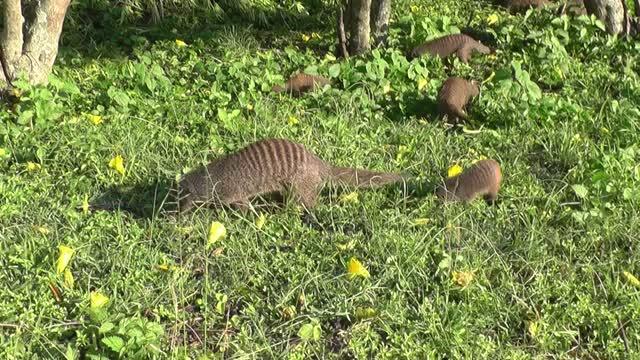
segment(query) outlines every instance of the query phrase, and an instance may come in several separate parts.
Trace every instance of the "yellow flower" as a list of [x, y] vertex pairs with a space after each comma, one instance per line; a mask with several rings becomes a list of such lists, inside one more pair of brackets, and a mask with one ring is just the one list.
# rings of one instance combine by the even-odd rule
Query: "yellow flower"
[[218, 222], [212, 222], [209, 230], [208, 237], [208, 244], [210, 245], [218, 241], [226, 236], [226, 229], [224, 225], [222, 223]]
[[340, 196], [340, 201], [344, 203], [357, 203], [359, 202], [358, 193], [356, 192], [352, 192], [348, 194], [344, 194]]
[[123, 163], [124, 161], [121, 155], [116, 155], [115, 157], [110, 160], [108, 166], [112, 169], [119, 173], [120, 175], [124, 176], [125, 172], [125, 168]]
[[186, 47], [187, 45], [184, 41], [177, 39], [176, 38], [175, 43], [178, 47]]
[[301, 36], [303, 41], [306, 42], [308, 42], [311, 38], [311, 37], [305, 34], [302, 34]]
[[26, 166], [27, 170], [30, 171], [37, 171], [41, 169], [41, 165], [40, 164], [29, 161]]
[[391, 85], [388, 83], [383, 86], [383, 93], [385, 94], [389, 93], [392, 89], [391, 90]]
[[488, 24], [491, 25], [496, 24], [498, 22], [499, 18], [497, 14], [496, 13], [492, 13], [492, 14], [488, 16], [487, 21]]
[[288, 124], [291, 126], [297, 125], [299, 122], [299, 120], [294, 116], [292, 115], [288, 117]]
[[367, 269], [354, 257], [352, 257], [349, 261], [347, 265], [347, 268], [348, 276], [351, 280], [352, 279], [358, 276], [360, 276], [364, 278], [368, 278], [371, 276], [370, 275]]
[[95, 126], [103, 122], [102, 117], [98, 115], [88, 114], [87, 116], [90, 122], [91, 121]]
[[266, 221], [266, 215], [264, 214], [260, 214], [260, 216], [256, 219], [255, 223], [256, 227], [260, 230], [265, 225]]
[[421, 91], [426, 88], [426, 87], [428, 83], [426, 79], [422, 77], [420, 77], [417, 82], [418, 90]]
[[635, 276], [631, 273], [626, 271], [623, 271], [623, 274], [627, 281], [632, 285], [640, 288], [640, 280]]
[[418, 12], [419, 11], [419, 7], [416, 5], [411, 5], [410, 8], [411, 12], [414, 13]]
[[467, 286], [473, 281], [474, 277], [474, 273], [471, 271], [454, 271], [452, 274], [453, 281], [457, 284], [463, 287]]
[[62, 245], [58, 246], [59, 251], [59, 255], [56, 264], [56, 270], [58, 274], [61, 274], [66, 269], [69, 264], [72, 257], [75, 251], [75, 250], [69, 247]]
[[166, 271], [174, 271], [178, 270], [178, 267], [174, 265], [169, 265], [165, 263], [165, 264], [156, 265], [159, 270]]
[[462, 167], [456, 164], [455, 164], [448, 169], [447, 174], [448, 178], [450, 178], [458, 175], [463, 172], [461, 171], [463, 170]]
[[7, 155], [7, 151], [3, 148], [0, 148], [0, 158], [2, 158], [6, 156]]
[[254, 108], [254, 106], [253, 105], [249, 103], [249, 104], [246, 105], [246, 107], [248, 111], [252, 111]]
[[105, 306], [109, 301], [109, 297], [99, 292], [95, 291], [90, 293], [90, 308], [93, 309], [99, 309]]
[[69, 268], [66, 268], [64, 272], [64, 283], [67, 288], [72, 289], [75, 283], [73, 275]]

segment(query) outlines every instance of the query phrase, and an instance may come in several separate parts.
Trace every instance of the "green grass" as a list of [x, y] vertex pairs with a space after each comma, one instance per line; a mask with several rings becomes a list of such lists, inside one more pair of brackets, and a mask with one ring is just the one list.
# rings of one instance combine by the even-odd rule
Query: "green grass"
[[[287, 23], [267, 31], [229, 22], [181, 21], [148, 32], [136, 27], [119, 27], [117, 37], [69, 26], [51, 83], [46, 89], [24, 86], [17, 106], [1, 109], [0, 212], [0, 357], [10, 359], [35, 358], [118, 357], [109, 347], [122, 348], [122, 358], [223, 358], [477, 358], [520, 359], [539, 358], [630, 359], [640, 355], [640, 292], [621, 272], [640, 275], [638, 246], [640, 189], [640, 89], [638, 44], [608, 37], [588, 19], [553, 23], [549, 13], [513, 17], [498, 9], [479, 7], [471, 25], [496, 34], [497, 57], [476, 57], [468, 66], [455, 61], [449, 74], [485, 80], [480, 97], [473, 102], [468, 129], [483, 129], [478, 134], [447, 130], [434, 112], [435, 95], [448, 74], [441, 60], [425, 58], [407, 62], [403, 55], [415, 43], [466, 24], [469, 10], [455, 1], [423, 2], [396, 4], [389, 49], [343, 63], [333, 59], [333, 23], [317, 28]], [[157, 213], [176, 175], [259, 139], [277, 136], [299, 141], [330, 163], [409, 173], [415, 178], [408, 186], [358, 191], [358, 202], [342, 202], [337, 191], [325, 191], [314, 213], [321, 225], [308, 225], [292, 203], [268, 212], [265, 225], [258, 230], [255, 215], [203, 209], [179, 218]], [[454, 163], [466, 166], [483, 155], [501, 161], [505, 178], [499, 204], [440, 205], [430, 191]], [[270, 94], [268, 89], [294, 72], [305, 69], [335, 78], [333, 88], [298, 99]], [[76, 282], [72, 290], [55, 271], [59, 244], [76, 249], [70, 267]], [[135, 211], [81, 211], [83, 199], [122, 203]], [[207, 233], [212, 220], [224, 223], [229, 236], [207, 248]], [[360, 260], [372, 276], [348, 280], [345, 266], [352, 256]], [[99, 291], [111, 299], [103, 309], [90, 310], [90, 292]], [[127, 171], [123, 177], [108, 167], [109, 160], [120, 153]], [[453, 281], [453, 273], [474, 271], [472, 283], [463, 288]], [[488, 27], [485, 18], [495, 10], [500, 22]], [[50, 283], [63, 292], [60, 302], [52, 295]], [[90, 112], [103, 117], [97, 126], [87, 119]], [[376, 312], [371, 318], [356, 316], [369, 307]], [[27, 171], [28, 161], [42, 165], [39, 170]], [[188, 47], [176, 47], [175, 38], [187, 41]], [[305, 43], [301, 35], [320, 34]]]

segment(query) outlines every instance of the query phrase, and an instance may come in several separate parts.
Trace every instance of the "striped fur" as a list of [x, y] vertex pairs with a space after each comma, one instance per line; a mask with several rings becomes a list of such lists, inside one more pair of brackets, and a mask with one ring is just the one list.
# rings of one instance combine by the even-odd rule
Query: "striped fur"
[[195, 205], [202, 203], [215, 206], [228, 205], [244, 208], [248, 206], [251, 198], [260, 195], [275, 192], [281, 193], [287, 189], [291, 190], [295, 198], [307, 208], [314, 207], [319, 191], [326, 182], [365, 187], [381, 185], [402, 180], [401, 176], [396, 174], [375, 172], [367, 170], [331, 166], [323, 161], [300, 144], [284, 139], [267, 139], [250, 144], [237, 152], [218, 159], [185, 175], [180, 182], [180, 211], [187, 211]]
[[477, 81], [470, 81], [457, 77], [449, 77], [443, 84], [438, 95], [438, 107], [441, 114], [447, 117], [448, 122], [457, 123], [461, 119], [466, 119], [467, 115], [464, 109], [470, 99], [478, 95], [479, 93], [479, 87]]
[[436, 194], [439, 198], [445, 201], [458, 201], [469, 202], [480, 196], [490, 203], [496, 200], [500, 187], [502, 176], [500, 166], [498, 162], [491, 159], [479, 161], [462, 173], [454, 177], [445, 180], [444, 186], [438, 187]]
[[303, 73], [299, 73], [292, 76], [284, 85], [284, 87], [279, 85], [275, 85], [271, 90], [277, 93], [284, 92], [288, 93], [294, 96], [300, 96], [305, 93], [311, 91], [321, 88], [328, 84], [330, 84], [330, 80], [324, 77], [311, 75]]
[[469, 60], [473, 52], [478, 52], [484, 54], [488, 54], [492, 51], [488, 47], [475, 40], [470, 36], [463, 34], [451, 34], [427, 42], [414, 48], [411, 53], [411, 56], [415, 58], [427, 53], [436, 56], [443, 58], [447, 57], [455, 53], [462, 62], [467, 63]]

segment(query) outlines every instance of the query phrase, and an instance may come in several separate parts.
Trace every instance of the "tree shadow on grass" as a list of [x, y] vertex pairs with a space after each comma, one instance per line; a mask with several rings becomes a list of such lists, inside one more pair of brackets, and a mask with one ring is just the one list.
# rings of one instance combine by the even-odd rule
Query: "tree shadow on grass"
[[393, 100], [384, 102], [381, 105], [384, 110], [385, 117], [395, 122], [404, 122], [411, 117], [428, 119], [430, 121], [434, 121], [439, 118], [439, 115], [437, 102], [430, 98], [422, 95], [416, 92], [412, 92], [404, 94], [402, 101], [397, 101]]
[[97, 197], [90, 201], [90, 209], [96, 211], [114, 211], [119, 210], [124, 211], [130, 214], [135, 218], [139, 218], [150, 219], [165, 216], [176, 209], [174, 197], [173, 196], [175, 189], [171, 180], [167, 179], [157, 179], [154, 181], [145, 182], [127, 186], [113, 186], [107, 189]]
[[[261, 47], [269, 48], [290, 45], [292, 30], [307, 32], [325, 32], [333, 27], [333, 21], [328, 25], [326, 18], [334, 15], [335, 9], [320, 6], [316, 0], [301, 1], [308, 11], [305, 13], [283, 8], [265, 9], [248, 3], [242, 5], [242, 9], [230, 6], [222, 12], [193, 7], [188, 11], [178, 14], [168, 14], [154, 23], [152, 14], [146, 9], [140, 16], [128, 16], [125, 5], [118, 7], [106, 1], [98, 1], [83, 3], [71, 7], [65, 21], [65, 26], [62, 34], [60, 51], [62, 55], [68, 53], [85, 58], [125, 58], [134, 53], [136, 49], [143, 49], [158, 41], [179, 39], [190, 43], [199, 39], [207, 43], [216, 42], [228, 35], [230, 29], [240, 29], [249, 32]], [[314, 42], [306, 43], [299, 39], [303, 47], [308, 47]]]

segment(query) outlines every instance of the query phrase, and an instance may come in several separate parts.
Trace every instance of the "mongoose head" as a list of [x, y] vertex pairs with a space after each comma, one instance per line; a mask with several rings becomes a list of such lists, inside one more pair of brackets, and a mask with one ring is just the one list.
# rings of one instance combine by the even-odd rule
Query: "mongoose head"
[[435, 195], [440, 199], [444, 201], [454, 201], [456, 198], [455, 193], [457, 185], [456, 177], [450, 178], [445, 180], [442, 184], [439, 184], [436, 188]]

